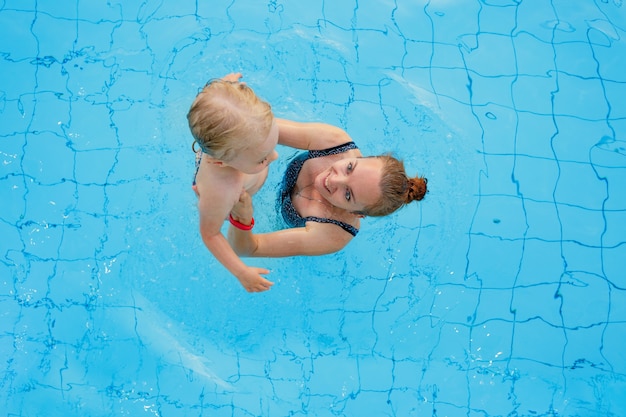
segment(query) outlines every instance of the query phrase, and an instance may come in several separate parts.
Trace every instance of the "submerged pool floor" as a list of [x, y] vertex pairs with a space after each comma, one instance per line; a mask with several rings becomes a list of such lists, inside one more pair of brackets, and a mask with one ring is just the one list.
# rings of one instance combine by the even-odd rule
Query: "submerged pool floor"
[[[46, 2], [0, 2], [0, 318], [0, 407], [7, 416], [427, 416], [626, 416], [626, 272], [626, 11], [620, 1], [573, 2], [483, 1], [305, 2], [255, 1], [203, 2]], [[428, 176], [430, 191], [424, 200], [384, 219], [365, 219], [359, 236], [342, 252], [324, 257], [245, 260], [248, 264], [271, 268], [272, 291], [249, 295], [209, 254], [198, 235], [195, 197], [189, 187], [194, 165], [185, 113], [198, 90], [209, 79], [240, 70], [246, 82], [271, 103], [276, 116], [303, 121], [322, 121], [344, 127], [367, 156], [391, 151], [404, 160], [408, 171]], [[264, 188], [254, 197], [256, 228], [261, 233], [281, 227], [273, 206], [278, 182], [293, 151], [282, 147]]]

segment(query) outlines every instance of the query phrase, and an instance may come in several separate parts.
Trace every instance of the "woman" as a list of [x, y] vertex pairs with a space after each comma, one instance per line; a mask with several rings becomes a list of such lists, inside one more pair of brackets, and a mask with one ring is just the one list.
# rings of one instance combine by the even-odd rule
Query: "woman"
[[280, 198], [280, 205], [283, 216], [291, 228], [264, 234], [254, 234], [250, 231], [253, 224], [251, 199], [247, 193], [242, 193], [239, 204], [234, 207], [231, 215], [238, 223], [229, 228], [228, 237], [232, 247], [240, 256], [257, 257], [281, 257], [301, 255], [320, 255], [336, 252], [345, 247], [358, 232], [361, 218], [365, 216], [382, 216], [390, 214], [411, 201], [422, 199], [427, 191], [427, 181], [424, 177], [407, 178], [402, 162], [390, 156], [364, 157], [346, 132], [338, 127], [320, 123], [301, 123], [276, 118], [279, 128], [279, 144], [310, 151], [294, 158], [287, 169]]

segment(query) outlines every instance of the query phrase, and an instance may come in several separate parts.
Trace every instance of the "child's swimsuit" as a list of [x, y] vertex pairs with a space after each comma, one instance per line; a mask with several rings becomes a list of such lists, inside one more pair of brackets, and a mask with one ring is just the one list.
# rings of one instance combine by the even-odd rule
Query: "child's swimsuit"
[[329, 223], [337, 225], [353, 236], [357, 235], [358, 229], [351, 225], [337, 220], [317, 217], [314, 216], [302, 217], [296, 211], [291, 198], [291, 194], [303, 165], [306, 160], [310, 159], [325, 156], [340, 154], [353, 149], [359, 149], [353, 141], [324, 150], [312, 150], [301, 154], [295, 157], [289, 164], [286, 170], [282, 184], [278, 202], [285, 222], [291, 227], [304, 227], [307, 221], [311, 221], [321, 223]]
[[196, 180], [197, 176], [200, 166], [202, 156], [202, 152], [200, 151], [196, 151], [195, 160], [195, 171], [192, 184], [192, 188], [197, 194], [197, 189]]

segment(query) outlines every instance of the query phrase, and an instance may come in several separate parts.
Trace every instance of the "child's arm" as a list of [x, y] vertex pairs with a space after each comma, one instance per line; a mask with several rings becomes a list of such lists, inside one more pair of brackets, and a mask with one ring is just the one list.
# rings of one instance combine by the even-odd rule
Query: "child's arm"
[[326, 149], [349, 142], [353, 139], [341, 128], [327, 124], [321, 123], [303, 123], [276, 118], [276, 122], [279, 127], [279, 144], [299, 149], [310, 150], [317, 150]]
[[203, 241], [212, 254], [234, 275], [238, 278], [241, 283], [248, 292], [258, 292], [267, 290], [274, 284], [263, 277], [259, 274], [267, 274], [270, 272], [264, 268], [251, 267], [244, 264], [234, 251], [220, 231], [224, 219], [228, 214], [229, 209], [227, 204], [230, 200], [227, 195], [221, 195], [219, 199], [208, 199], [207, 190], [202, 190], [199, 197], [200, 199], [198, 204], [200, 216], [200, 231]]

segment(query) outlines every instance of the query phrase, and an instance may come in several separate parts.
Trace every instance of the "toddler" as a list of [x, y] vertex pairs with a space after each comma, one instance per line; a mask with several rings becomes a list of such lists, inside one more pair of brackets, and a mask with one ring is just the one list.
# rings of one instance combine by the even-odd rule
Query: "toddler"
[[253, 194], [260, 189], [267, 176], [268, 165], [279, 156], [275, 150], [278, 141], [279, 131], [269, 104], [261, 99], [244, 83], [239, 82], [242, 74], [232, 73], [220, 79], [209, 82], [197, 96], [192, 105], [187, 116], [191, 132], [195, 140], [193, 148], [196, 153], [196, 171], [193, 188], [198, 198], [200, 232], [204, 243], [210, 251], [232, 274], [236, 276], [248, 292], [267, 291], [273, 284], [261, 275], [270, 273], [267, 269], [248, 266], [237, 256], [221, 232], [222, 223], [228, 218], [234, 227], [249, 231], [254, 225], [254, 218], [247, 224], [240, 223], [230, 213], [243, 192]]

